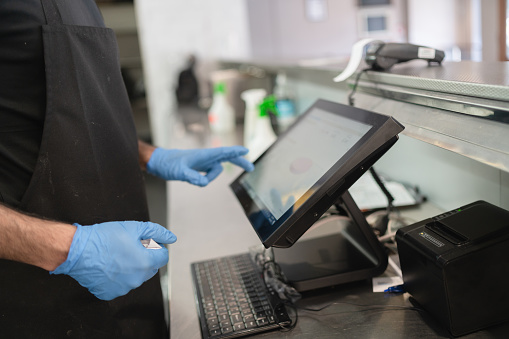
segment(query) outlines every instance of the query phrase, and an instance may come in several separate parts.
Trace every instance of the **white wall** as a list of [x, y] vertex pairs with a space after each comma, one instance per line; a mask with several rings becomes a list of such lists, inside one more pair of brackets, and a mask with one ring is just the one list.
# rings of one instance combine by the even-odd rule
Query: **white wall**
[[453, 0], [408, 0], [408, 37], [410, 43], [432, 47], [444, 50], [449, 50], [452, 46], [456, 44], [456, 35], [455, 12], [456, 2]]
[[362, 13], [390, 13], [389, 24], [391, 31], [380, 36], [369, 36], [383, 40], [396, 41], [406, 41], [406, 0], [393, 0], [391, 6], [371, 6], [360, 8], [357, 0], [325, 0], [321, 3], [325, 6], [326, 13], [323, 20], [311, 20], [306, 9], [306, 0], [246, 0], [248, 9], [250, 34], [252, 47], [250, 56], [260, 58], [274, 58], [292, 60], [314, 58], [328, 58], [349, 57], [351, 50], [351, 46], [360, 39], [367, 37], [365, 32], [361, 31], [359, 22]]
[[410, 43], [425, 45], [444, 50], [448, 60], [456, 60], [455, 55], [460, 48], [463, 53], [462, 59], [478, 61], [498, 61], [498, 0], [408, 0], [408, 32]]
[[482, 36], [482, 61], [498, 61], [499, 55], [499, 48], [498, 44], [499, 34], [498, 29], [499, 15], [498, 11], [499, 5], [497, 0], [481, 0], [481, 14]]
[[195, 54], [202, 67], [207, 67], [207, 62], [212, 59], [231, 58], [245, 58], [249, 53], [249, 44], [246, 7], [244, 1], [232, 0], [216, 0], [212, 1], [192, 0], [140, 0], [135, 2], [140, 41], [142, 52], [148, 101], [150, 112], [152, 132], [155, 144], [161, 146], [169, 146], [168, 134], [176, 108], [174, 94], [178, 74], [184, 65], [188, 54]]
[[310, 21], [306, 14], [305, 0], [247, 0], [253, 57], [289, 59], [320, 57], [348, 56], [352, 45], [357, 41], [356, 11], [357, 11], [356, 1], [325, 1], [326, 15], [322, 21]]

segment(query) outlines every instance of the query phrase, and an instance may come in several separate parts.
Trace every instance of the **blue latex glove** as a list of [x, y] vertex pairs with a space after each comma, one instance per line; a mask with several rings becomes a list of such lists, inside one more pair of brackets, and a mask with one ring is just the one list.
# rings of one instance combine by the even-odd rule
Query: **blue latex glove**
[[[219, 175], [223, 169], [221, 163], [227, 161], [241, 167], [247, 171], [252, 171], [254, 167], [253, 164], [241, 156], [248, 154], [248, 149], [241, 146], [232, 146], [207, 149], [202, 149], [184, 150], [156, 148], [153, 153], [147, 164], [147, 172], [157, 176], [166, 180], [176, 180], [185, 181], [198, 186], [205, 186]], [[204, 175], [199, 172], [205, 173]]]
[[155, 275], [160, 267], [164, 266], [168, 261], [168, 251], [164, 246], [160, 249], [147, 249], [142, 245], [141, 240], [150, 238], [159, 243], [168, 244], [176, 242], [176, 236], [165, 228], [157, 224], [149, 222], [126, 221], [122, 222], [109, 222], [87, 226], [76, 224], [77, 228], [66, 261], [56, 268], [51, 274], [67, 274], [76, 280], [98, 298], [104, 300], [111, 300], [127, 293]]

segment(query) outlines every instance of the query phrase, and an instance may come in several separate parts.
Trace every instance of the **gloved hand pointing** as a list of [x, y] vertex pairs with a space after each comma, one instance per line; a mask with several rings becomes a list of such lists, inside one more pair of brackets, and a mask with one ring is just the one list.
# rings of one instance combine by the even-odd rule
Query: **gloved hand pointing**
[[51, 274], [66, 274], [71, 276], [98, 298], [104, 300], [111, 300], [127, 293], [155, 275], [160, 267], [164, 266], [168, 261], [168, 250], [164, 247], [155, 250], [147, 249], [142, 245], [141, 240], [151, 238], [158, 243], [169, 244], [176, 242], [176, 236], [165, 228], [157, 224], [149, 222], [126, 221], [122, 222], [109, 222], [87, 226], [76, 224], [77, 228], [66, 261], [56, 268]]
[[[185, 181], [198, 186], [205, 186], [214, 179], [221, 173], [222, 169], [221, 163], [227, 161], [241, 167], [247, 171], [253, 171], [253, 164], [241, 156], [249, 153], [247, 148], [240, 146], [232, 146], [207, 149], [181, 150], [156, 148], [153, 153], [147, 164], [147, 172], [160, 177], [166, 180], [178, 180]], [[205, 175], [200, 174], [204, 171]]]

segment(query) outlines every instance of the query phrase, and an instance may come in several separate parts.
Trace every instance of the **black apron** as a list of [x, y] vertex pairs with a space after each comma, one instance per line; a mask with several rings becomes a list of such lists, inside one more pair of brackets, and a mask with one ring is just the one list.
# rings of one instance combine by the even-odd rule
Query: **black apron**
[[[59, 11], [53, 0], [41, 0], [48, 25], [42, 26], [47, 92], [47, 104], [43, 135], [39, 156], [31, 182], [21, 202], [20, 210], [57, 220], [85, 225], [116, 220], [134, 220], [145, 221], [149, 219], [143, 179], [138, 162], [137, 138], [128, 97], [121, 77], [116, 40], [112, 30], [101, 27], [64, 25]], [[126, 295], [109, 302], [99, 300], [68, 275], [51, 275], [46, 271], [36, 267], [6, 260], [0, 260], [0, 338], [168, 338], [159, 274]]]

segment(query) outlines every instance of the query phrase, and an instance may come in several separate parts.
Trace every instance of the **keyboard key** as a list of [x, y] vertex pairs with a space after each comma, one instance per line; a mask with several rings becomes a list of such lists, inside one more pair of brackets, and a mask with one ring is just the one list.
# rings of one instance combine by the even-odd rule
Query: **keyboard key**
[[235, 314], [230, 317], [231, 321], [232, 324], [243, 323], [243, 317], [239, 314]]
[[247, 314], [243, 316], [244, 323], [245, 322], [246, 322], [254, 320], [254, 315], [252, 314]]
[[221, 335], [222, 333], [220, 329], [214, 329], [209, 332], [210, 334], [210, 336], [214, 336]]
[[220, 327], [227, 327], [231, 325], [231, 323], [229, 319], [227, 320], [221, 321], [219, 324]]
[[236, 323], [238, 324], [234, 324], [233, 327], [234, 331], [239, 331], [245, 329], [246, 327], [244, 323]]
[[257, 325], [259, 326], [266, 325], [268, 322], [267, 318], [258, 318], [256, 321]]
[[215, 325], [213, 324], [218, 324], [219, 322], [217, 318], [210, 318], [212, 319], [207, 319], [207, 322], [208, 326]]
[[255, 313], [261, 312], [264, 311], [263, 307], [261, 306], [257, 307], [254, 307], [253, 309]]
[[249, 321], [245, 323], [245, 325], [247, 329], [254, 328], [258, 327], [257, 323], [253, 320], [254, 321]]
[[230, 326], [226, 326], [228, 327], [222, 327], [221, 330], [223, 334], [229, 333], [233, 332], [233, 328]]
[[261, 312], [257, 312], [255, 315], [255, 319], [264, 318], [266, 318], [267, 315], [266, 314], [264, 311], [259, 311]]

